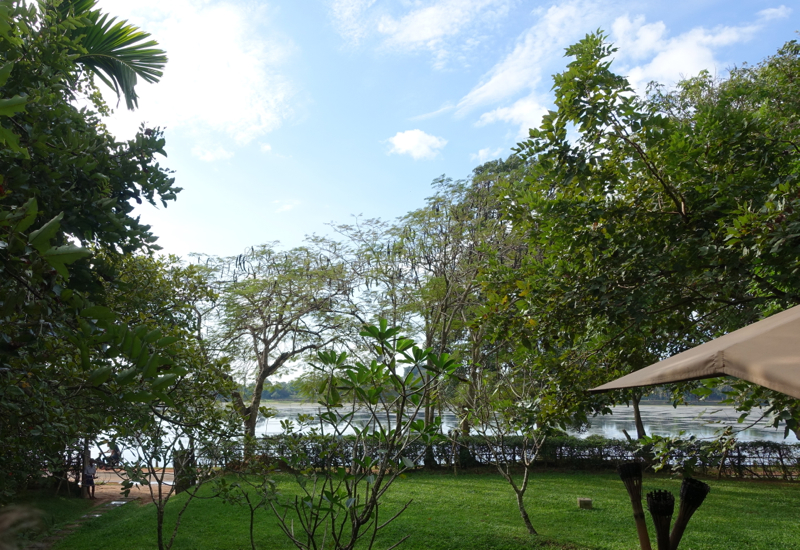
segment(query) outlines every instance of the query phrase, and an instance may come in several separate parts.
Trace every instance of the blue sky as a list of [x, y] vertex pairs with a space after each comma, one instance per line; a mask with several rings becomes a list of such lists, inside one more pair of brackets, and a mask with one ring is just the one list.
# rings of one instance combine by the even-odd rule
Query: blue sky
[[433, 179], [443, 174], [458, 180], [486, 160], [504, 156], [551, 105], [551, 76], [565, 67], [564, 48], [595, 29], [604, 29], [619, 48], [614, 67], [640, 90], [652, 79], [668, 84], [706, 69], [722, 77], [734, 65], [757, 62], [797, 36], [798, 14], [787, 2], [718, 0], [628, 2], [577, 0], [556, 3], [509, 0], [307, 0], [255, 1], [176, 0], [99, 0], [102, 10], [137, 24], [158, 40], [170, 58], [161, 83], [140, 86], [140, 109], [132, 114], [120, 108], [106, 123], [121, 138], [130, 137], [141, 122], [166, 128], [168, 158], [161, 163], [172, 169], [183, 191], [167, 209], [140, 208], [142, 219], [152, 225], [165, 251], [185, 256], [192, 252], [234, 256], [252, 245], [278, 240], [285, 246], [298, 246], [308, 233], [328, 233], [327, 223], [348, 223], [354, 215], [392, 219], [421, 206]]

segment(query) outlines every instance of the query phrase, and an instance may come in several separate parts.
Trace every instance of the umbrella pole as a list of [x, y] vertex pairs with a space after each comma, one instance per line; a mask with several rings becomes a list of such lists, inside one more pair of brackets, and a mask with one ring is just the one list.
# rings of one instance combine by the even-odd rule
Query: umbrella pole
[[691, 478], [687, 478], [683, 480], [680, 491], [680, 506], [678, 514], [670, 536], [670, 542], [671, 550], [677, 550], [679, 544], [690, 519], [703, 502], [710, 490], [709, 485], [700, 481]]
[[673, 513], [675, 500], [673, 495], [670, 492], [662, 490], [656, 490], [647, 494], [647, 504], [653, 520], [657, 538], [658, 550], [671, 550], [670, 533], [670, 526]]
[[642, 506], [642, 465], [638, 462], [631, 462], [618, 465], [618, 472], [625, 486], [630, 498], [633, 510], [633, 516], [636, 523], [641, 550], [651, 550], [651, 546], [646, 524], [644, 512]]

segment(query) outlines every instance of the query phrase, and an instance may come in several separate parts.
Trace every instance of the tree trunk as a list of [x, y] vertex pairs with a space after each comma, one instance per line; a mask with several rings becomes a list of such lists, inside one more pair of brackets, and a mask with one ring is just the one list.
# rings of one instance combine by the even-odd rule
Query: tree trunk
[[159, 550], [164, 550], [163, 532], [164, 516], [164, 511], [162, 503], [156, 503], [157, 517], [157, 541]]
[[519, 491], [516, 492], [518, 506], [521, 516], [529, 534], [534, 535], [538, 535], [537, 531], [533, 527], [526, 510], [524, 505], [523, 498], [523, 493]]
[[646, 437], [646, 432], [642, 420], [639, 405], [641, 399], [641, 395], [635, 394], [632, 399], [633, 408], [634, 412], [634, 416], [635, 424], [637, 432], [637, 439], [641, 440]]
[[[435, 414], [435, 405], [430, 398], [430, 391], [424, 395], [424, 423], [426, 427], [432, 424]], [[434, 469], [438, 467], [433, 450], [432, 445], [426, 444], [423, 460], [423, 464], [426, 469]], [[424, 382], [426, 385], [430, 384], [431, 379], [430, 374], [424, 372]]]
[[90, 443], [88, 436], [84, 441], [83, 451], [81, 457], [79, 478], [81, 486], [81, 498], [88, 499], [90, 495], [88, 487], [84, 482], [84, 472], [91, 459], [91, 454], [89, 448]]

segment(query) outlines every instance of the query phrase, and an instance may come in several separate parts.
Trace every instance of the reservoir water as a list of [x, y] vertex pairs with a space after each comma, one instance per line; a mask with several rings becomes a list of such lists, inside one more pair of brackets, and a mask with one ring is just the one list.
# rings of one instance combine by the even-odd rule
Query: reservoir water
[[[738, 414], [733, 408], [709, 405], [685, 405], [679, 406], [642, 404], [640, 408], [644, 426], [648, 435], [674, 436], [682, 431], [702, 439], [713, 439], [717, 430], [729, 425], [738, 433], [737, 438], [741, 441], [763, 440], [779, 442], [797, 443], [797, 439], [792, 433], [784, 440], [783, 431], [770, 427], [768, 421], [764, 420], [752, 427], [744, 429], [748, 424], [737, 424]], [[632, 437], [636, 438], [633, 409], [624, 405], [613, 407], [613, 414], [591, 418], [591, 425], [587, 430], [580, 433], [570, 432], [578, 437], [585, 437], [595, 434], [614, 439], [625, 439], [623, 430], [627, 431]], [[318, 409], [317, 405], [292, 402], [273, 401], [264, 404], [277, 410], [277, 416], [267, 419], [259, 419], [256, 435], [268, 435], [281, 433], [281, 420], [295, 420], [299, 414], [317, 415]], [[446, 412], [443, 416], [443, 429], [445, 433], [457, 425], [457, 418], [451, 413]], [[357, 425], [364, 425], [368, 418], [367, 413], [356, 413], [354, 421]], [[758, 417], [753, 414], [753, 421]]]

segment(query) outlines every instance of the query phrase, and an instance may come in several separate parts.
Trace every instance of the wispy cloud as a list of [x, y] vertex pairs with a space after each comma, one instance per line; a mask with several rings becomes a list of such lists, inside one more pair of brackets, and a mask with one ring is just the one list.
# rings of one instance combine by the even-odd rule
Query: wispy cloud
[[499, 122], [507, 122], [518, 126], [518, 132], [516, 137], [519, 139], [528, 135], [528, 130], [539, 126], [543, 115], [548, 111], [533, 95], [518, 100], [511, 105], [506, 107], [500, 107], [481, 115], [476, 125], [481, 126], [492, 123]]
[[492, 106], [491, 110], [482, 113], [476, 122], [478, 126], [500, 122], [515, 124], [519, 129], [518, 138], [527, 134], [528, 128], [538, 126], [548, 101], [544, 97], [548, 76], [561, 69], [565, 62], [563, 56], [564, 48], [582, 38], [588, 29], [611, 28], [611, 40], [618, 48], [614, 71], [627, 75], [634, 88], [642, 92], [649, 81], [655, 80], [670, 85], [685, 76], [691, 76], [705, 69], [714, 71], [720, 65], [716, 55], [725, 47], [751, 40], [772, 20], [790, 16], [791, 10], [785, 6], [761, 10], [753, 20], [737, 26], [722, 26], [711, 29], [697, 27], [672, 38], [664, 21], [648, 23], [642, 15], [619, 15], [623, 4], [615, 2], [601, 3], [588, 0], [570, 0], [534, 11], [536, 22], [519, 36], [513, 49], [489, 70], [475, 87], [458, 101], [455, 110], [456, 116], [463, 116], [479, 107]]
[[369, 33], [370, 29], [365, 17], [367, 10], [374, 4], [376, 0], [333, 0], [331, 4], [331, 11], [335, 27], [341, 36], [351, 45], [357, 45]]
[[759, 12], [755, 22], [734, 26], [721, 26], [710, 29], [697, 27], [671, 38], [663, 22], [646, 23], [643, 16], [631, 17], [627, 15], [617, 18], [612, 25], [612, 39], [618, 47], [617, 60], [623, 63], [615, 70], [627, 75], [632, 87], [642, 93], [649, 82], [656, 81], [668, 85], [674, 84], [681, 79], [698, 74], [702, 70], [718, 71], [724, 69], [717, 58], [717, 52], [724, 47], [752, 40], [769, 20], [787, 17], [791, 11], [784, 6]]
[[473, 161], [476, 161], [482, 164], [488, 160], [496, 158], [500, 156], [503, 151], [503, 148], [498, 148], [494, 150], [488, 148], [481, 149], [476, 153], [471, 154], [469, 158]]
[[776, 8], [770, 8], [762, 10], [758, 12], [759, 19], [763, 21], [769, 21], [775, 19], [783, 19], [789, 17], [793, 11], [791, 9], [783, 5]]
[[109, 120], [108, 127], [119, 136], [131, 135], [142, 120], [174, 130], [181, 128], [201, 144], [194, 148], [202, 155], [202, 142], [212, 135], [224, 135], [237, 145], [243, 145], [279, 127], [292, 113], [291, 100], [295, 91], [291, 82], [281, 74], [281, 67], [292, 54], [293, 48], [288, 38], [276, 36], [276, 32], [261, 32], [266, 27], [271, 28], [266, 8], [250, 4], [212, 3], [202, 0], [141, 0], [133, 3], [126, 0], [101, 0], [100, 5], [104, 11], [129, 20], [150, 33], [168, 53], [169, 59], [161, 82], [155, 85], [140, 84], [137, 89], [140, 95], [140, 109], [132, 113], [120, 108]]
[[191, 149], [192, 155], [205, 162], [213, 162], [230, 159], [234, 156], [234, 153], [226, 149], [220, 145], [212, 146], [196, 145]]
[[478, 106], [496, 103], [519, 94], [524, 91], [536, 89], [541, 82], [546, 67], [554, 61], [562, 58], [563, 48], [573, 42], [585, 33], [587, 28], [594, 28], [603, 18], [600, 6], [595, 3], [582, 0], [574, 0], [538, 10], [535, 14], [537, 22], [520, 36], [512, 52], [494, 66], [474, 88], [458, 102], [457, 113], [461, 115]]
[[405, 154], [409, 155], [416, 160], [425, 159], [432, 159], [436, 157], [441, 149], [448, 143], [446, 139], [428, 134], [423, 131], [418, 129], [403, 132], [399, 132], [394, 136], [385, 140], [392, 144], [388, 154]]
[[451, 111], [455, 108], [455, 105], [451, 103], [447, 103], [440, 108], [432, 112], [426, 113], [409, 118], [414, 121], [424, 120], [435, 117], [441, 114]]
[[281, 213], [291, 211], [302, 203], [298, 200], [276, 200], [271, 203], [277, 207], [272, 213]]
[[434, 67], [444, 67], [455, 51], [463, 53], [477, 47], [481, 42], [479, 36], [494, 22], [507, 16], [515, 0], [436, 0], [425, 2], [403, 2], [398, 6], [375, 5], [375, 0], [331, 0], [331, 10], [334, 26], [349, 45], [357, 45], [369, 37], [378, 38], [382, 49], [408, 53], [430, 51], [434, 57]]
[[268, 153], [272, 152], [272, 146], [268, 143], [262, 143], [261, 142], [260, 147], [261, 152]]

